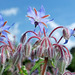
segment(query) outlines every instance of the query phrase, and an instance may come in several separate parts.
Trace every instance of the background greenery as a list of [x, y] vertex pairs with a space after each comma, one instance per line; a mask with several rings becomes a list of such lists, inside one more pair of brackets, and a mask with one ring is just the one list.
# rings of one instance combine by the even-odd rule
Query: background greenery
[[73, 59], [72, 57], [72, 62], [71, 63], [68, 67], [67, 69], [71, 71], [71, 72], [75, 72], [75, 47], [73, 47], [70, 51], [72, 55]]

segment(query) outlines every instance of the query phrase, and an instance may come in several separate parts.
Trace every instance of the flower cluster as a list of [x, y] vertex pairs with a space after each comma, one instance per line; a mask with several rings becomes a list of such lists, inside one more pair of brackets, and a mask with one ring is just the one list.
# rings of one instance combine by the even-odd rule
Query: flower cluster
[[[46, 27], [48, 28], [47, 23], [48, 22], [50, 22], [49, 18], [46, 18], [51, 15], [45, 15], [45, 11], [43, 6], [40, 7], [42, 8], [38, 11], [34, 8], [33, 7], [33, 11], [31, 7], [29, 7], [27, 12], [27, 16], [31, 22], [31, 23], [35, 25], [34, 27], [35, 27], [34, 31], [26, 31], [21, 37], [20, 42], [17, 46], [17, 48], [13, 42], [11, 42], [7, 36], [7, 33], [11, 33], [8, 31], [9, 29], [13, 24], [10, 26], [6, 26], [7, 21], [4, 22], [2, 15], [0, 15], [0, 44], [1, 42], [0, 49], [1, 50], [0, 57], [0, 75], [3, 75], [5, 71], [6, 72], [10, 72], [11, 74], [9, 75], [20, 75], [18, 74], [25, 75], [74, 75], [75, 73], [72, 73], [69, 71], [65, 69], [70, 65], [72, 58], [72, 56], [70, 52], [66, 46], [64, 45], [67, 44], [69, 39], [70, 39], [71, 36], [74, 36], [75, 38], [75, 28], [73, 29], [69, 29], [65, 27], [61, 26], [57, 27], [51, 31], [49, 35], [46, 35], [47, 30]], [[59, 29], [62, 29], [62, 35], [60, 39], [57, 39], [57, 38], [53, 36], [53, 33], [57, 30]], [[37, 32], [36, 34], [35, 30], [37, 29], [38, 26], [40, 28], [39, 33]], [[60, 44], [60, 41], [63, 40], [62, 38], [66, 39], [64, 40], [66, 41], [62, 44]], [[27, 33], [31, 33], [31, 37], [30, 35], [28, 39], [26, 36], [27, 36]], [[8, 43], [7, 43], [2, 39], [6, 38]], [[36, 39], [32, 42], [30, 42], [30, 41], [35, 38]], [[51, 42], [51, 40], [52, 39], [56, 42]], [[35, 35], [32, 35], [33, 34]]]

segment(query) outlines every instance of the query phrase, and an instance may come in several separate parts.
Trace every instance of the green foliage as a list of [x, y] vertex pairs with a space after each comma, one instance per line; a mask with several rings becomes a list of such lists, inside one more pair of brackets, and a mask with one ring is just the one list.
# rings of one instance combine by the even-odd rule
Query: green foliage
[[30, 60], [26, 59], [21, 63], [24, 65], [31, 62]]
[[12, 72], [10, 71], [5, 71], [5, 73], [4, 71], [2, 75], [12, 75]]
[[27, 71], [25, 67], [26, 66], [22, 66], [20, 72], [19, 73], [24, 75], [28, 75]]
[[35, 64], [32, 68], [30, 72], [30, 75], [34, 70], [38, 69], [40, 75], [41, 68], [40, 70], [40, 66], [44, 64], [43, 60], [44, 61], [45, 60], [40, 58]]
[[71, 72], [75, 72], [75, 48], [72, 48], [70, 51], [73, 57], [71, 64], [69, 65], [67, 69], [71, 71]]
[[11, 66], [12, 65], [8, 65], [5, 69], [4, 71], [7, 71]]

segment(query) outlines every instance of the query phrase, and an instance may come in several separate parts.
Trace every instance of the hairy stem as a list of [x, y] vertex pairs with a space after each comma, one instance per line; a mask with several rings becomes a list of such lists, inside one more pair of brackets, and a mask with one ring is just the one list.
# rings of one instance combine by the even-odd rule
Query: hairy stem
[[44, 75], [46, 68], [48, 60], [48, 57], [45, 57], [44, 63], [45, 63], [43, 68], [42, 75]]
[[63, 37], [62, 35], [61, 37], [57, 43], [59, 43]]

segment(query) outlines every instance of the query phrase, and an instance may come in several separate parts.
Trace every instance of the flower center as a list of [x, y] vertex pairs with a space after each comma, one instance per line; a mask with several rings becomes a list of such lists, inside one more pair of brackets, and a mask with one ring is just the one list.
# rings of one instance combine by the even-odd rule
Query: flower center
[[36, 21], [34, 23], [35, 25], [35, 29], [36, 27], [39, 23]]

